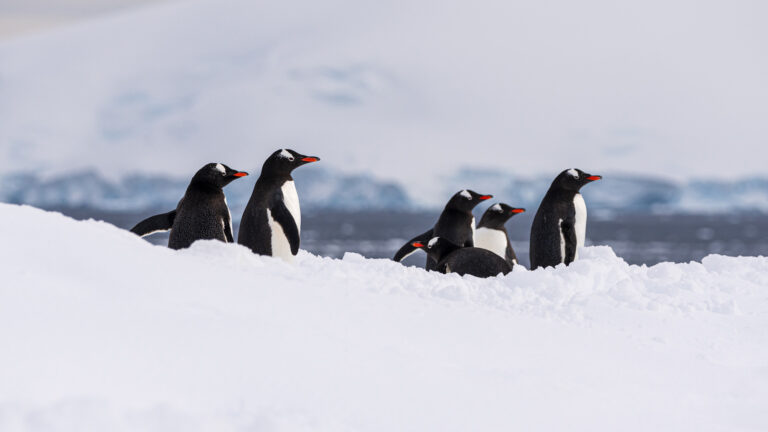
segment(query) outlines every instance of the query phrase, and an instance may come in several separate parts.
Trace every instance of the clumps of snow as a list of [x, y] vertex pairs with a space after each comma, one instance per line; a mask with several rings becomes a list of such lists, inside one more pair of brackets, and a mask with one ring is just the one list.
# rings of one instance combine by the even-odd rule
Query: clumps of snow
[[469, 200], [473, 199], [471, 194], [468, 190], [464, 189], [466, 190], [462, 190], [460, 193], [461, 196]]
[[341, 261], [300, 252], [293, 264], [256, 255], [240, 245], [204, 240], [181, 252], [152, 245], [130, 233], [102, 222], [79, 222], [34, 208], [0, 204], [0, 262], [4, 263], [0, 288], [0, 345], [9, 348], [0, 359], [0, 430], [255, 430], [284, 431], [348, 430], [369, 431], [416, 430], [551, 430], [696, 431], [766, 430], [765, 402], [768, 398], [768, 339], [768, 258], [709, 256], [700, 263], [630, 266], [607, 247], [583, 247], [582, 258], [568, 266], [528, 271], [518, 265], [506, 276], [487, 279], [442, 274], [349, 253]]

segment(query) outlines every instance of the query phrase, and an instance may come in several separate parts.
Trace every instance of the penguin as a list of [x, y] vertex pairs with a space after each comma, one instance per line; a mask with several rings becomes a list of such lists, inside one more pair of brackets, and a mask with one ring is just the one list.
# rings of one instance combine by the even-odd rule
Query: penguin
[[567, 265], [577, 259], [579, 249], [584, 245], [586, 232], [587, 212], [585, 201], [579, 191], [586, 184], [602, 179], [599, 175], [588, 174], [581, 170], [573, 168], [564, 171], [556, 177], [542, 201], [535, 216], [531, 229], [530, 246], [531, 270], [541, 267], [555, 266], [562, 263]]
[[313, 156], [306, 156], [289, 149], [282, 149], [276, 151], [266, 160], [241, 220], [238, 238], [238, 243], [248, 247], [256, 254], [279, 257], [290, 263], [298, 252], [300, 243], [301, 215], [299, 200], [291, 173], [295, 169], [305, 164], [319, 162], [320, 158]]
[[511, 217], [525, 212], [525, 208], [515, 208], [503, 203], [497, 203], [487, 209], [483, 215], [477, 227], [474, 239], [476, 247], [490, 250], [506, 260], [511, 265], [516, 265], [518, 264], [516, 255], [511, 245], [505, 224]]
[[512, 270], [512, 266], [505, 259], [486, 249], [475, 247], [461, 247], [441, 237], [434, 237], [426, 243], [422, 242], [413, 242], [412, 246], [423, 250], [438, 263], [435, 269], [445, 274], [456, 273], [462, 276], [467, 274], [482, 278], [493, 277], [502, 274], [507, 274]]
[[[470, 247], [474, 246], [475, 219], [472, 213], [473, 209], [481, 202], [492, 198], [492, 195], [483, 195], [473, 191], [464, 189], [453, 195], [444, 208], [437, 222], [432, 229], [413, 238], [397, 251], [392, 260], [400, 262], [420, 249], [413, 246], [413, 242], [427, 242], [434, 237], [441, 237], [462, 247]], [[428, 271], [434, 269], [438, 263], [428, 255], [425, 267]]]
[[237, 178], [246, 177], [248, 173], [235, 170], [221, 163], [209, 163], [201, 168], [193, 177], [183, 197], [179, 202], [176, 209], [170, 212], [153, 216], [141, 221], [130, 231], [142, 237], [161, 231], [171, 231], [168, 246], [173, 249], [181, 249], [189, 247], [195, 240], [208, 239], [215, 239], [226, 242], [233, 242], [231, 215], [222, 188]]

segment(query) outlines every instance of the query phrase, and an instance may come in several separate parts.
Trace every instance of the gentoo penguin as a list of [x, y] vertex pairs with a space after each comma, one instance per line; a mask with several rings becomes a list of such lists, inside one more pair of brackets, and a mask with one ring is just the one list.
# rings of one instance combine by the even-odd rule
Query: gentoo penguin
[[436, 270], [443, 273], [456, 273], [462, 276], [468, 274], [482, 278], [497, 276], [499, 273], [506, 274], [512, 270], [512, 266], [505, 259], [486, 249], [474, 247], [461, 247], [440, 237], [434, 237], [426, 243], [422, 242], [414, 242], [412, 246], [422, 249], [433, 259], [437, 261]]
[[319, 161], [318, 157], [302, 155], [290, 149], [282, 149], [276, 151], [266, 160], [241, 220], [237, 242], [248, 247], [257, 254], [279, 257], [290, 262], [298, 252], [300, 243], [301, 215], [299, 200], [291, 173], [295, 169], [306, 164]]
[[503, 203], [497, 203], [486, 210], [481, 219], [477, 227], [474, 238], [475, 247], [486, 249], [491, 251], [503, 258], [511, 265], [517, 265], [517, 258], [509, 240], [508, 232], [505, 227], [505, 223], [513, 216], [525, 212], [525, 208], [515, 208]]
[[[441, 237], [462, 247], [470, 247], [474, 246], [475, 219], [471, 211], [481, 202], [490, 199], [493, 195], [483, 195], [470, 190], [463, 190], [458, 192], [449, 200], [434, 227], [428, 231], [412, 239], [397, 251], [393, 259], [400, 262], [419, 249], [412, 245], [416, 242], [427, 242], [434, 237]], [[435, 268], [437, 262], [428, 255], [425, 269], [430, 270]]]
[[248, 176], [246, 172], [236, 171], [221, 163], [209, 163], [200, 169], [193, 177], [184, 196], [179, 202], [176, 209], [168, 213], [153, 216], [138, 223], [131, 231], [141, 237], [157, 232], [171, 230], [168, 246], [173, 249], [180, 249], [189, 247], [195, 240], [208, 239], [215, 239], [227, 242], [234, 242], [231, 217], [222, 188], [237, 178]]
[[601, 176], [589, 174], [574, 168], [563, 171], [556, 177], [542, 201], [535, 216], [531, 230], [530, 245], [531, 270], [541, 267], [555, 266], [561, 263], [569, 264], [578, 258], [578, 250], [584, 245], [587, 219], [587, 209], [583, 198], [579, 191], [584, 185], [602, 178]]

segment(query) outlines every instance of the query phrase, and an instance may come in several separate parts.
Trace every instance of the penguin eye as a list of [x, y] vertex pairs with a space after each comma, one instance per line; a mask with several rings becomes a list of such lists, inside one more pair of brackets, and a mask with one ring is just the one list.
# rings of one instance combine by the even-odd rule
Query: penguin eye
[[296, 159], [292, 156], [291, 156], [287, 158], [290, 162], [292, 162]]

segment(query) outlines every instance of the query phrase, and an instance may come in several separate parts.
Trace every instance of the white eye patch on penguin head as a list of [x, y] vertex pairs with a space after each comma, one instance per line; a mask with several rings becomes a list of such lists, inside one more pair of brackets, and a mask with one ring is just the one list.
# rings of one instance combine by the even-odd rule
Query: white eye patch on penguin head
[[281, 158], [286, 159], [291, 162], [295, 161], [295, 156], [287, 149], [283, 149], [279, 152], [278, 156]]
[[265, 162], [262, 171], [263, 174], [281, 177], [289, 176], [293, 170], [301, 166], [309, 163], [318, 162], [321, 158], [314, 156], [305, 156], [291, 149], [279, 149], [272, 154]]
[[566, 170], [565, 170], [558, 176], [553, 184], [558, 184], [563, 189], [574, 191], [578, 191], [583, 186], [591, 182], [602, 179], [602, 177], [597, 175], [593, 175], [576, 168], [571, 168]]

